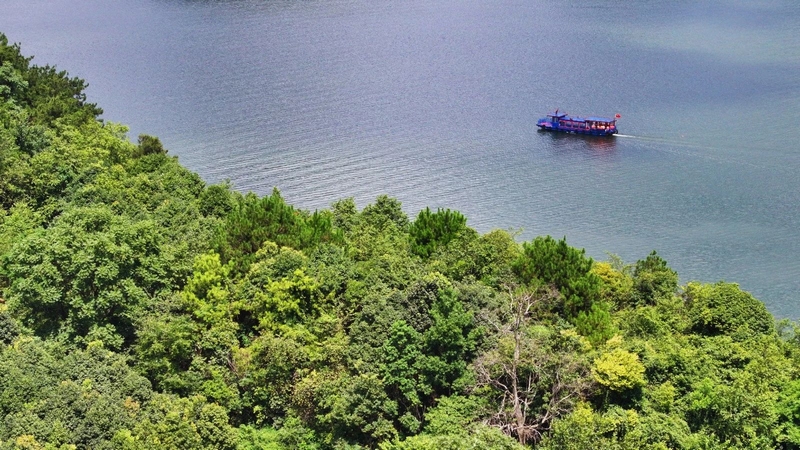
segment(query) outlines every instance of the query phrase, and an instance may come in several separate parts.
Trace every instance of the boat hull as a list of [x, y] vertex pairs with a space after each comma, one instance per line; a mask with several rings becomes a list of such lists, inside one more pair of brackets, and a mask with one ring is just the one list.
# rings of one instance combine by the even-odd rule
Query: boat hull
[[[600, 117], [575, 117], [569, 116], [565, 113], [559, 113], [558, 110], [556, 112], [549, 114], [544, 118], [538, 120], [536, 124], [539, 130], [586, 135], [599, 136], [610, 136], [617, 133], [616, 123], [616, 119]], [[616, 118], [620, 118], [618, 114]]]
[[609, 130], [573, 129], [568, 129], [559, 127], [555, 127], [547, 125], [540, 125], [536, 124], [540, 131], [548, 131], [566, 133], [586, 135], [599, 136], [611, 136], [618, 133], [616, 128]]

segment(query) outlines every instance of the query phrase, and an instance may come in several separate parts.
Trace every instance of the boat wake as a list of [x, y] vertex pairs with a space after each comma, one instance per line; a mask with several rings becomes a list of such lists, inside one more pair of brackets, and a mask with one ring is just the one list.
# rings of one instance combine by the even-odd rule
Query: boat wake
[[[715, 161], [726, 164], [734, 164], [758, 168], [769, 168], [774, 169], [775, 167], [741, 159], [728, 154], [719, 154], [724, 148], [719, 146], [709, 145], [681, 139], [673, 139], [658, 137], [618, 134], [613, 135], [620, 138], [631, 138], [643, 143], [647, 143], [656, 145], [656, 149], [663, 152], [701, 158], [706, 160]], [[711, 150], [714, 152], [705, 152], [702, 150]], [[739, 149], [746, 148], [740, 146]], [[754, 148], [750, 150], [759, 150]], [[782, 170], [787, 167], [781, 167]]]

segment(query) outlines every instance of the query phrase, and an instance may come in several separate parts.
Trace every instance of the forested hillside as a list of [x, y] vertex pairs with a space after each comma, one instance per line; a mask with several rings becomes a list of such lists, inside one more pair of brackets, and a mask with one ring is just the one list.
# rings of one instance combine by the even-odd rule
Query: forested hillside
[[595, 262], [563, 240], [544, 236], [521, 244], [506, 230], [477, 234], [458, 211], [426, 209], [409, 218], [396, 200], [383, 195], [361, 209], [347, 197], [323, 211], [309, 212], [288, 205], [277, 190], [265, 197], [235, 192], [226, 185], [209, 185], [179, 164], [152, 135], [129, 142], [126, 127], [97, 119], [102, 111], [84, 97], [85, 83], [51, 67], [36, 66], [0, 34], [0, 449], [585, 449], [800, 449], [800, 339], [792, 322], [776, 322], [762, 303], [732, 283], [678, 285], [678, 275], [654, 252], [629, 265], [612, 256], [608, 262]]

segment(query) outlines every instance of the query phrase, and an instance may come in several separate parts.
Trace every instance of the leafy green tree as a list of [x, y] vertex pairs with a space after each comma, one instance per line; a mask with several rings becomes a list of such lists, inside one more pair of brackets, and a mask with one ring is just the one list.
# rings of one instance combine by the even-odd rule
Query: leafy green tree
[[8, 212], [0, 210], [0, 255], [4, 254], [10, 250], [14, 244], [22, 239], [40, 226], [44, 221], [40, 214], [26, 203], [22, 202], [13, 205]]
[[383, 195], [379, 195], [376, 199], [375, 203], [366, 206], [361, 213], [361, 217], [366, 224], [379, 230], [383, 230], [390, 224], [394, 225], [398, 230], [405, 231], [409, 223], [407, 215], [403, 212], [401, 203], [396, 199]]
[[393, 324], [388, 337], [382, 348], [383, 360], [379, 370], [387, 387], [394, 398], [398, 399], [405, 411], [410, 411], [417, 417], [421, 416], [424, 406], [424, 397], [429, 395], [433, 392], [433, 388], [423, 374], [422, 366], [424, 357], [422, 335], [403, 321], [398, 321]]
[[0, 32], [0, 67], [9, 63], [15, 71], [21, 74], [27, 86], [24, 90], [14, 92], [17, 103], [32, 112], [32, 119], [36, 122], [50, 126], [58, 118], [65, 122], [77, 123], [95, 119], [103, 112], [95, 104], [87, 103], [84, 91], [87, 85], [83, 80], [76, 78], [69, 78], [65, 71], [58, 71], [54, 68], [49, 66], [40, 67], [30, 64], [32, 57], [26, 57], [22, 56], [19, 45], [9, 45], [8, 38]]
[[0, 65], [0, 98], [8, 102], [14, 102], [14, 98], [20, 98], [23, 94], [24, 90], [27, 89], [28, 85], [19, 70], [16, 69], [10, 61], [2, 61], [2, 65]]
[[338, 229], [343, 231], [347, 236], [352, 231], [359, 219], [359, 214], [354, 199], [350, 197], [335, 202], [331, 205], [331, 209], [333, 225]]
[[111, 164], [117, 164], [126, 158], [130, 153], [134, 145], [123, 139], [127, 128], [111, 123], [101, 123], [93, 120], [73, 126], [58, 121], [57, 127], [49, 130], [40, 138], [28, 134], [19, 150], [29, 146], [36, 147], [35, 151], [31, 148], [30, 153], [14, 152], [2, 158], [6, 161], [2, 186], [3, 194], [2, 202], [8, 207], [16, 202], [23, 201], [36, 208], [48, 219], [56, 216], [62, 206], [58, 202], [71, 197], [84, 183], [88, 183]]
[[462, 379], [467, 373], [467, 365], [474, 355], [477, 340], [472, 313], [465, 310], [451, 287], [443, 286], [435, 295], [430, 308], [430, 323], [423, 324], [419, 331], [402, 319], [394, 323], [381, 350], [382, 357], [380, 371], [391, 397], [397, 400], [401, 407], [401, 413], [409, 415], [402, 420], [405, 428], [412, 433], [417, 432], [427, 409], [436, 397], [452, 394], [455, 386], [464, 383]]
[[554, 286], [563, 296], [562, 312], [567, 320], [576, 325], [581, 333], [592, 338], [595, 342], [599, 342], [611, 336], [612, 332], [608, 305], [601, 301], [601, 279], [592, 271], [593, 259], [585, 257], [585, 250], [578, 250], [567, 245], [565, 238], [558, 242], [548, 235], [547, 237], [538, 237], [531, 242], [523, 244], [523, 253], [513, 264], [514, 272], [523, 283], [528, 284], [544, 283]]
[[236, 449], [238, 441], [238, 433], [228, 423], [227, 411], [217, 404], [209, 403], [201, 396], [194, 396], [187, 398], [177, 398], [171, 395], [157, 394], [137, 415], [137, 420], [132, 429], [122, 430], [114, 436], [115, 447], [138, 449], [218, 449]]
[[782, 433], [781, 440], [785, 443], [784, 447], [793, 449], [800, 448], [800, 380], [793, 380], [786, 384], [779, 395], [778, 411], [782, 427]]
[[77, 208], [66, 212], [50, 228], [37, 230], [15, 245], [1, 262], [11, 282], [7, 292], [9, 309], [24, 324], [43, 337], [62, 332], [73, 339], [106, 329], [110, 331], [108, 345], [121, 345], [120, 338], [130, 343], [134, 336], [134, 321], [155, 295], [172, 287], [175, 281], [169, 263], [161, 258], [161, 242], [154, 224], [148, 221], [132, 222], [115, 215], [106, 208]]
[[405, 440], [386, 441], [379, 446], [379, 450], [485, 450], [520, 450], [527, 448], [519, 444], [496, 428], [480, 424], [473, 424], [458, 434], [422, 434], [406, 438]]
[[440, 246], [445, 246], [460, 233], [466, 230], [466, 217], [456, 211], [438, 209], [436, 213], [432, 213], [430, 209], [426, 208], [420, 212], [416, 219], [409, 228], [409, 237], [411, 244], [411, 248], [414, 253], [424, 258], [429, 258]]
[[458, 386], [467, 372], [467, 364], [474, 358], [476, 346], [480, 331], [475, 328], [473, 315], [471, 311], [465, 310], [463, 305], [452, 288], [441, 290], [435, 300], [430, 311], [432, 326], [423, 333], [423, 345], [424, 351], [427, 356], [424, 360], [426, 375], [430, 384], [438, 395], [451, 395]]
[[474, 251], [478, 273], [475, 278], [481, 281], [485, 284], [496, 288], [511, 282], [513, 277], [512, 264], [520, 256], [520, 248], [514, 239], [514, 235], [504, 230], [494, 230], [479, 237], [477, 247]]
[[585, 257], [585, 250], [578, 250], [567, 245], [566, 238], [556, 242], [551, 236], [546, 237], [538, 237], [531, 242], [523, 244], [523, 253], [513, 265], [514, 271], [522, 282], [527, 284], [537, 280], [547, 284], [552, 284], [564, 297], [564, 312], [567, 318], [573, 319], [582, 311], [588, 311], [593, 303], [599, 300], [600, 279], [591, 272], [593, 260]]
[[224, 217], [234, 208], [234, 202], [229, 183], [224, 183], [207, 186], [200, 195], [199, 200], [200, 203], [199, 208], [201, 213], [206, 216]]
[[609, 305], [604, 302], [600, 301], [592, 304], [588, 311], [580, 311], [574, 321], [575, 327], [578, 332], [589, 339], [593, 343], [598, 344], [610, 338], [614, 333], [609, 310]]
[[552, 433], [546, 437], [538, 448], [545, 450], [553, 449], [568, 450], [599, 449], [606, 450], [636, 450], [640, 449], [659, 450], [668, 448], [662, 443], [649, 443], [644, 429], [640, 424], [640, 418], [636, 411], [623, 409], [616, 407], [602, 414], [592, 410], [591, 406], [581, 402], [571, 414], [559, 420], [554, 423]]
[[154, 154], [166, 154], [167, 150], [163, 146], [159, 138], [145, 134], [141, 134], [138, 138], [138, 147], [135, 156], [142, 156]]
[[330, 213], [315, 212], [311, 214], [298, 210], [286, 204], [276, 188], [272, 194], [259, 199], [251, 193], [241, 198], [221, 226], [215, 239], [214, 246], [225, 262], [234, 261], [234, 274], [239, 275], [246, 273], [250, 265], [255, 259], [255, 254], [265, 241], [273, 241], [279, 245], [300, 249], [311, 248], [322, 242], [336, 241], [342, 238], [333, 229]]
[[513, 274], [511, 270], [511, 263], [516, 260], [520, 253], [519, 246], [514, 240], [513, 236], [504, 230], [494, 230], [480, 237], [473, 229], [466, 227], [460, 231], [444, 246], [438, 246], [436, 251], [427, 262], [428, 271], [438, 271], [454, 281], [462, 281], [469, 282], [473, 279], [477, 280], [488, 286], [496, 288], [506, 283], [513, 283]]
[[766, 309], [765, 305], [747, 292], [741, 290], [737, 284], [733, 283], [718, 282], [712, 285], [705, 285], [697, 283], [690, 283], [686, 286], [685, 293], [686, 300], [689, 305], [689, 317], [694, 331], [708, 335], [741, 333], [745, 336], [756, 334], [775, 334], [774, 318]]
[[646, 381], [644, 377], [645, 368], [639, 360], [638, 355], [629, 352], [619, 348], [616, 348], [609, 352], [603, 353], [594, 361], [592, 371], [593, 378], [602, 386], [610, 390], [620, 392], [637, 388], [643, 386]]
[[299, 410], [308, 418], [309, 427], [315, 430], [323, 444], [332, 447], [346, 446], [350, 443], [356, 443], [372, 448], [379, 442], [394, 438], [398, 435], [393, 423], [398, 413], [397, 403], [388, 397], [380, 378], [376, 373], [368, 373], [357, 375], [314, 371], [297, 384], [295, 395], [295, 403], [299, 406]]
[[280, 423], [290, 409], [296, 381], [304, 369], [311, 366], [310, 357], [302, 343], [288, 337], [278, 337], [266, 334], [255, 339], [253, 343], [238, 353], [235, 360], [241, 374], [239, 384], [243, 403], [249, 412], [249, 421], [259, 424], [270, 423]]
[[623, 308], [631, 305], [634, 295], [634, 281], [630, 273], [624, 266], [618, 269], [611, 262], [597, 262], [592, 266], [592, 271], [600, 280], [600, 296], [605, 302], [618, 308]]
[[166, 302], [165, 308], [160, 308], [153, 314], [148, 314], [137, 325], [137, 339], [134, 349], [136, 368], [152, 382], [154, 386], [159, 391], [186, 395], [194, 391], [199, 377], [190, 371], [196, 352], [196, 340], [200, 333], [199, 326], [189, 315], [183, 314], [179, 302], [174, 300]]
[[20, 328], [17, 322], [8, 314], [6, 305], [0, 302], [0, 346], [7, 345], [13, 342], [20, 334], [22, 330]]
[[138, 409], [152, 400], [153, 393], [148, 381], [134, 372], [128, 365], [127, 359], [106, 349], [98, 342], [91, 343], [85, 350], [69, 349], [61, 344], [24, 337], [18, 339], [13, 346], [0, 348], [0, 413], [5, 418], [0, 424], [0, 443], [16, 442], [28, 435], [44, 446], [49, 444], [52, 448], [73, 445], [79, 448], [110, 448], [116, 431], [134, 426]]
[[693, 430], [707, 433], [715, 436], [729, 448], [771, 448], [778, 431], [776, 426], [777, 416], [774, 393], [765, 392], [761, 389], [753, 390], [758, 384], [750, 380], [747, 373], [741, 373], [729, 384], [706, 378], [695, 384], [693, 391], [685, 397], [687, 422]]
[[657, 299], [672, 295], [676, 293], [678, 286], [678, 273], [668, 267], [667, 262], [657, 255], [655, 250], [648, 255], [646, 259], [637, 261], [633, 274], [634, 286], [637, 299], [640, 304], [653, 304]]
[[258, 429], [250, 425], [246, 425], [239, 427], [239, 443], [237, 447], [238, 450], [317, 450], [321, 448], [319, 439], [313, 431], [305, 427], [297, 417], [289, 417], [280, 428], [276, 429], [271, 427]]

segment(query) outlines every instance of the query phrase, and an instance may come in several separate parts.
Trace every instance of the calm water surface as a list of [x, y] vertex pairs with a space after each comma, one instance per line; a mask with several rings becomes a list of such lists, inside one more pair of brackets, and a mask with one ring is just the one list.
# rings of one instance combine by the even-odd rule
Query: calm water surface
[[[541, 1], [415, 0], [238, 1], [169, 0], [3, 0], [0, 28], [39, 64], [51, 64], [89, 81], [88, 96], [105, 110], [104, 119], [130, 125], [132, 138], [142, 132], [159, 136], [171, 153], [210, 182], [230, 179], [237, 189], [265, 194], [277, 185], [289, 202], [306, 209], [326, 208], [337, 199], [353, 196], [362, 208], [384, 192], [401, 200], [411, 217], [424, 206], [454, 208], [468, 216], [468, 224], [483, 233], [495, 228], [522, 229], [521, 240], [547, 234], [562, 238], [600, 260], [610, 251], [632, 262], [657, 249], [686, 281], [737, 281], [779, 316], [800, 318], [800, 4], [794, 0], [635, 2], [604, 0], [554, 3]], [[538, 133], [533, 125], [538, 116], [557, 107], [575, 114], [624, 116], [618, 125], [624, 136], [604, 140]]]

